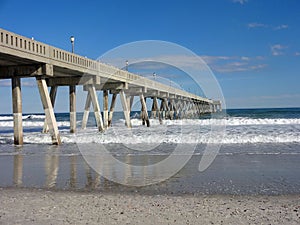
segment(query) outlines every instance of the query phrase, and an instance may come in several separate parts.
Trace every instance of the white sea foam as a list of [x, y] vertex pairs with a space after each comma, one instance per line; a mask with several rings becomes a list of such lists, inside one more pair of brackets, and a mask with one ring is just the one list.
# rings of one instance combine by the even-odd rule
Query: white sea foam
[[[103, 133], [99, 133], [95, 127], [89, 128], [85, 130], [78, 129], [77, 135], [69, 134], [68, 129], [62, 131], [63, 127], [69, 127], [69, 121], [57, 122], [61, 132], [61, 138], [64, 143], [122, 143], [127, 145], [134, 144], [145, 144], [156, 145], [160, 143], [224, 143], [228, 144], [243, 143], [300, 143], [300, 119], [256, 119], [244, 117], [231, 117], [223, 119], [202, 119], [164, 120], [162, 126], [157, 119], [150, 119], [151, 127], [149, 128], [141, 125], [141, 120], [137, 119], [132, 119], [133, 129], [127, 129], [124, 125], [125, 121], [123, 119], [113, 122], [113, 126]], [[42, 134], [38, 132], [24, 132], [24, 141], [27, 143], [51, 143], [51, 139], [49, 134]], [[42, 115], [32, 115], [30, 119], [23, 119], [23, 126], [29, 128], [43, 127], [44, 124]], [[226, 125], [226, 134], [224, 137], [216, 133], [211, 132], [211, 126], [218, 126], [220, 125]], [[0, 129], [13, 128], [13, 121], [9, 121], [7, 117], [1, 117], [0, 122]], [[0, 134], [0, 143], [12, 143], [12, 133]]]

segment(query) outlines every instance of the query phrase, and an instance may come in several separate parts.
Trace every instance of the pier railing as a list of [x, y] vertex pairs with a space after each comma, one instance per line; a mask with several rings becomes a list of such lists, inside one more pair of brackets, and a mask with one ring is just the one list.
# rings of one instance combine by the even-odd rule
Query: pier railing
[[120, 69], [113, 66], [72, 53], [43, 43], [2, 29], [0, 29], [0, 47], [3, 46], [10, 50], [14, 50], [22, 53], [26, 58], [40, 62], [47, 63], [58, 66], [81, 72], [83, 74], [98, 75], [102, 77], [123, 82], [137, 86], [145, 87], [150, 89], [168, 93], [173, 95], [185, 97], [193, 100], [206, 102], [211, 104], [212, 100], [198, 96], [180, 89], [163, 84], [135, 74]]

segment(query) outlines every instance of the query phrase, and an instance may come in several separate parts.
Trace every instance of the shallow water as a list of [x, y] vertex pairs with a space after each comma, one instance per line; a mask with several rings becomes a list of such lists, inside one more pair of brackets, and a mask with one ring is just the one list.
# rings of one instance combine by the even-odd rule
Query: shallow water
[[[83, 130], [78, 128], [76, 135], [69, 133], [69, 113], [58, 113], [56, 116], [63, 144], [59, 146], [52, 146], [50, 135], [40, 133], [44, 122], [44, 114], [23, 115], [24, 135], [24, 147], [13, 146], [13, 123], [11, 115], [0, 115], [0, 187], [17, 187], [83, 190], [106, 192], [120, 192], [167, 193], [244, 194], [265, 194], [270, 195], [300, 193], [300, 121], [300, 108], [291, 109], [251, 109], [229, 110], [225, 114], [215, 115], [214, 119], [206, 115], [199, 119], [165, 120], [162, 126], [156, 118], [151, 120], [151, 127], [142, 126], [137, 112], [132, 112], [132, 129], [127, 129], [124, 125], [123, 114], [119, 112], [115, 113], [111, 127], [103, 133], [96, 132], [94, 116], [90, 115], [87, 129]], [[215, 159], [208, 169], [202, 172], [198, 172], [199, 164], [208, 145], [217, 148], [217, 144], [222, 146]], [[167, 159], [174, 152], [179, 145], [180, 151], [176, 152], [174, 159], [171, 163], [158, 169], [150, 166]], [[119, 165], [98, 153], [100, 149], [105, 149], [117, 160], [124, 163]], [[156, 184], [143, 187], [126, 186], [112, 182], [108, 178], [132, 185], [163, 181]], [[191, 158], [183, 168], [178, 172], [172, 169], [188, 160], [191, 153]], [[77, 124], [80, 128], [82, 114], [78, 113]], [[94, 160], [96, 164], [86, 163], [85, 159]], [[164, 180], [170, 173], [175, 171], [174, 175], [168, 179]], [[82, 157], [83, 149], [88, 150]], [[126, 168], [127, 164], [134, 165]], [[101, 173], [100, 176], [94, 169]]]
[[[75, 144], [65, 144], [61, 146], [56, 146], [36, 144], [29, 144], [22, 147], [15, 147], [11, 145], [2, 145], [0, 153], [0, 187], [49, 188], [59, 190], [85, 190], [101, 192], [140, 192], [146, 194], [177, 194], [188, 193], [217, 194], [264, 194], [268, 195], [289, 194], [300, 194], [300, 145], [296, 143], [287, 144], [229, 144], [223, 145], [214, 161], [206, 171], [202, 172], [197, 171], [205, 145], [198, 145], [193, 156], [185, 166], [175, 175], [163, 182], [145, 187], [129, 187], [112, 182], [97, 174], [85, 161]], [[114, 154], [119, 160], [133, 164], [139, 165], [152, 164], [166, 158], [169, 154], [168, 150], [158, 152], [135, 154], [130, 154], [123, 145], [115, 144], [107, 147], [114, 150]], [[132, 179], [132, 175], [139, 177], [146, 176], [142, 172], [138, 174], [132, 174], [131, 171], [113, 170], [112, 167], [107, 167], [110, 173], [123, 179]], [[147, 175], [154, 178], [159, 174], [167, 172], [168, 171], [147, 171]], [[172, 146], [164, 145], [161, 149], [172, 148]]]

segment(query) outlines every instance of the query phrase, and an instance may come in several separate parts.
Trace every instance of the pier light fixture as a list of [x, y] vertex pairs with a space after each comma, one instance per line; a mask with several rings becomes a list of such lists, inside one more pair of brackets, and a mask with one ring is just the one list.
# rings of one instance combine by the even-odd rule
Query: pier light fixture
[[75, 37], [73, 36], [71, 36], [70, 39], [72, 46], [72, 53], [74, 53], [74, 45]]
[[126, 71], [128, 71], [128, 67], [129, 63], [127, 59], [125, 62], [126, 64], [126, 68], [125, 66]]
[[156, 74], [157, 73], [153, 72], [153, 77], [155, 81], [156, 79]]

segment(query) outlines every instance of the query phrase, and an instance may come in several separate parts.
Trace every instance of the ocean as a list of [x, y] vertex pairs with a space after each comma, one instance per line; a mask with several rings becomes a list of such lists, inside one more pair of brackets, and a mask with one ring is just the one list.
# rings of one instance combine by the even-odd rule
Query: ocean
[[[300, 131], [300, 108], [269, 108], [267, 109], [229, 109], [224, 113], [212, 117], [208, 115], [193, 119], [167, 120], [161, 125], [157, 119], [150, 119], [151, 127], [146, 127], [141, 125], [138, 112], [131, 112], [132, 124], [132, 129], [126, 128], [122, 112], [115, 112], [112, 127], [103, 133], [96, 132], [94, 116], [90, 113], [87, 129], [80, 130], [82, 113], [77, 114], [77, 123], [78, 129], [76, 134], [69, 134], [69, 113], [57, 113], [56, 116], [63, 144], [59, 146], [52, 146], [50, 135], [41, 133], [45, 118], [43, 114], [23, 114], [24, 146], [13, 146], [13, 124], [12, 115], [0, 115], [0, 187], [17, 187], [86, 190], [101, 191], [121, 191], [153, 193], [192, 193], [215, 194], [266, 194], [270, 195], [300, 193]], [[120, 161], [129, 162], [134, 165], [155, 164], [167, 158], [177, 146], [183, 146], [178, 154], [179, 158], [190, 153], [190, 149], [193, 149], [191, 157], [185, 165], [171, 177], [160, 182], [143, 187], [135, 187], [116, 183], [98, 174], [93, 167], [86, 162], [86, 158], [82, 156], [80, 146], [103, 146], [110, 151], [112, 155]], [[156, 177], [168, 172], [168, 170], [148, 171], [146, 178], [144, 173], [133, 171], [126, 173], [122, 169], [111, 168], [106, 164], [104, 169], [109, 170], [109, 176], [118, 179], [130, 179], [134, 183], [136, 178], [144, 177], [150, 181]], [[201, 173], [198, 169], [199, 163], [208, 146], [218, 146], [216, 157], [208, 168]], [[224, 132], [214, 128], [220, 126], [224, 127]]]

